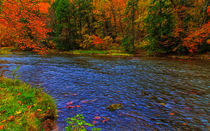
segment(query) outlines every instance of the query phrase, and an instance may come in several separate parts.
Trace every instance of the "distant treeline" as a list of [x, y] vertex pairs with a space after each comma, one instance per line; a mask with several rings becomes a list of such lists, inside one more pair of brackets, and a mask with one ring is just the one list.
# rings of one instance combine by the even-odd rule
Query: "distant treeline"
[[[209, 21], [210, 11], [209, 0], [189, 0], [185, 1], [181, 0], [40, 0], [34, 0], [32, 1], [28, 0], [12, 2], [12, 0], [4, 0], [1, 4], [0, 22], [1, 22], [0, 28], [3, 29], [7, 28], [7, 32], [1, 33], [3, 34], [0, 38], [0, 44], [5, 46], [10, 45], [14, 45], [24, 49], [34, 49], [35, 51], [44, 50], [55, 47], [55, 48], [63, 50], [82, 49], [98, 49], [102, 50], [115, 49], [125, 50], [131, 53], [135, 53], [142, 49], [146, 50], [151, 54], [168, 54], [172, 53], [176, 54], [199, 53], [209, 52], [210, 48], [210, 40], [209, 35], [210, 25]], [[35, 6], [49, 6], [48, 12], [40, 12], [38, 7]], [[8, 8], [10, 4], [17, 5], [17, 8]], [[40, 1], [43, 2], [47, 2], [51, 5], [39, 4]], [[38, 21], [43, 24], [34, 24], [33, 21]], [[20, 25], [20, 28], [16, 29], [16, 25]], [[13, 12], [20, 12], [18, 15]], [[26, 5], [28, 10], [24, 10]], [[15, 18], [17, 20], [11, 20]]]

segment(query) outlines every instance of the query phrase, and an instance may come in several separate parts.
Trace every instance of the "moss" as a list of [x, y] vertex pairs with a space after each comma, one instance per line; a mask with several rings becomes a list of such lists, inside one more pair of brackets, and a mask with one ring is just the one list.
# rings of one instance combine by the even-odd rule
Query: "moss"
[[9, 130], [19, 130], [23, 131], [28, 130], [41, 130], [45, 128], [43, 124], [47, 121], [56, 119], [56, 107], [54, 103], [54, 100], [49, 95], [45, 93], [40, 89], [32, 87], [29, 85], [19, 80], [13, 80], [6, 78], [4, 78], [0, 77], [0, 129]]

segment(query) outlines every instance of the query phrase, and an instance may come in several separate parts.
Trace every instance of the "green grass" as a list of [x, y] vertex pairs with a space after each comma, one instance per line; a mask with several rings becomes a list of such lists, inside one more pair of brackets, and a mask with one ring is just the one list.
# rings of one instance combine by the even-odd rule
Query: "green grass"
[[132, 54], [129, 54], [120, 50], [75, 50], [67, 52], [62, 52], [60, 53], [67, 54], [82, 55], [94, 55], [98, 56], [96, 55], [103, 56], [132, 56]]
[[4, 78], [0, 77], [0, 130], [15, 130], [19, 131], [34, 130], [43, 130], [44, 126], [43, 123], [45, 123], [50, 120], [55, 120], [56, 116], [56, 107], [52, 98], [47, 94], [42, 92], [42, 90], [37, 88], [33, 88], [29, 85], [20, 81], [21, 80], [12, 80], [8, 78]]
[[12, 51], [16, 49], [12, 47], [0, 47], [0, 55], [3, 54], [11, 54]]
[[75, 50], [71, 53], [76, 54], [107, 54], [107, 51], [99, 50]]

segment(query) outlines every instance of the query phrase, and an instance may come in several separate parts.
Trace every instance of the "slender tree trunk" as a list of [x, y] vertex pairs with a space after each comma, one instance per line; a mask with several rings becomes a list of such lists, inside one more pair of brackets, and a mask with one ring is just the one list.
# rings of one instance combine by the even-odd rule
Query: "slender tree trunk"
[[207, 11], [209, 4], [209, 0], [205, 0], [204, 2], [203, 9], [203, 20], [201, 24], [201, 26], [207, 22], [208, 20], [208, 15]]
[[124, 29], [123, 29], [121, 17], [122, 17], [121, 13], [119, 9], [118, 7], [119, 19], [119, 23], [121, 32], [124, 37]]
[[133, 7], [132, 11], [133, 9], [132, 13], [131, 24], [132, 27], [131, 28], [132, 37], [131, 44], [131, 50], [133, 53], [134, 49], [135, 37], [135, 24], [134, 26], [135, 22], [134, 24], [135, 18], [135, 9], [134, 5], [135, 7], [134, 2], [132, 6], [133, 6]]
[[110, 0], [111, 4], [111, 11], [113, 16], [114, 22], [114, 26], [115, 36], [117, 33], [117, 28], [116, 15], [114, 10], [114, 6], [112, 0]]

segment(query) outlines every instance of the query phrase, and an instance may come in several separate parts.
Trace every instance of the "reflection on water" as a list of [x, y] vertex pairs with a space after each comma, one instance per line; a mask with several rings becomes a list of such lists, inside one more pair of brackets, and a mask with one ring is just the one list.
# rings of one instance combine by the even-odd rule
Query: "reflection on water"
[[[58, 111], [58, 124], [60, 128], [65, 126], [65, 119], [79, 114], [83, 114], [88, 122], [97, 121], [96, 126], [108, 131], [113, 130], [119, 131], [120, 130], [210, 130], [210, 118], [209, 120], [210, 110], [209, 102], [210, 94], [210, 85], [209, 81], [210, 73], [210, 62], [206, 61], [175, 60], [155, 58], [151, 59], [145, 58], [126, 58], [96, 57], [74, 56], [62, 56], [40, 57], [39, 55], [23, 54], [16, 55], [0, 56], [0, 66], [9, 66], [10, 70], [15, 68], [18, 64], [20, 68], [19, 72], [22, 80], [35, 85], [42, 85], [46, 91], [56, 99]], [[121, 103], [125, 106], [122, 109], [111, 112], [105, 108], [114, 103]], [[82, 107], [67, 109], [65, 104], [71, 101], [75, 105], [79, 105]], [[101, 120], [93, 120], [94, 116], [101, 116]], [[102, 120], [109, 117], [107, 122]]]

